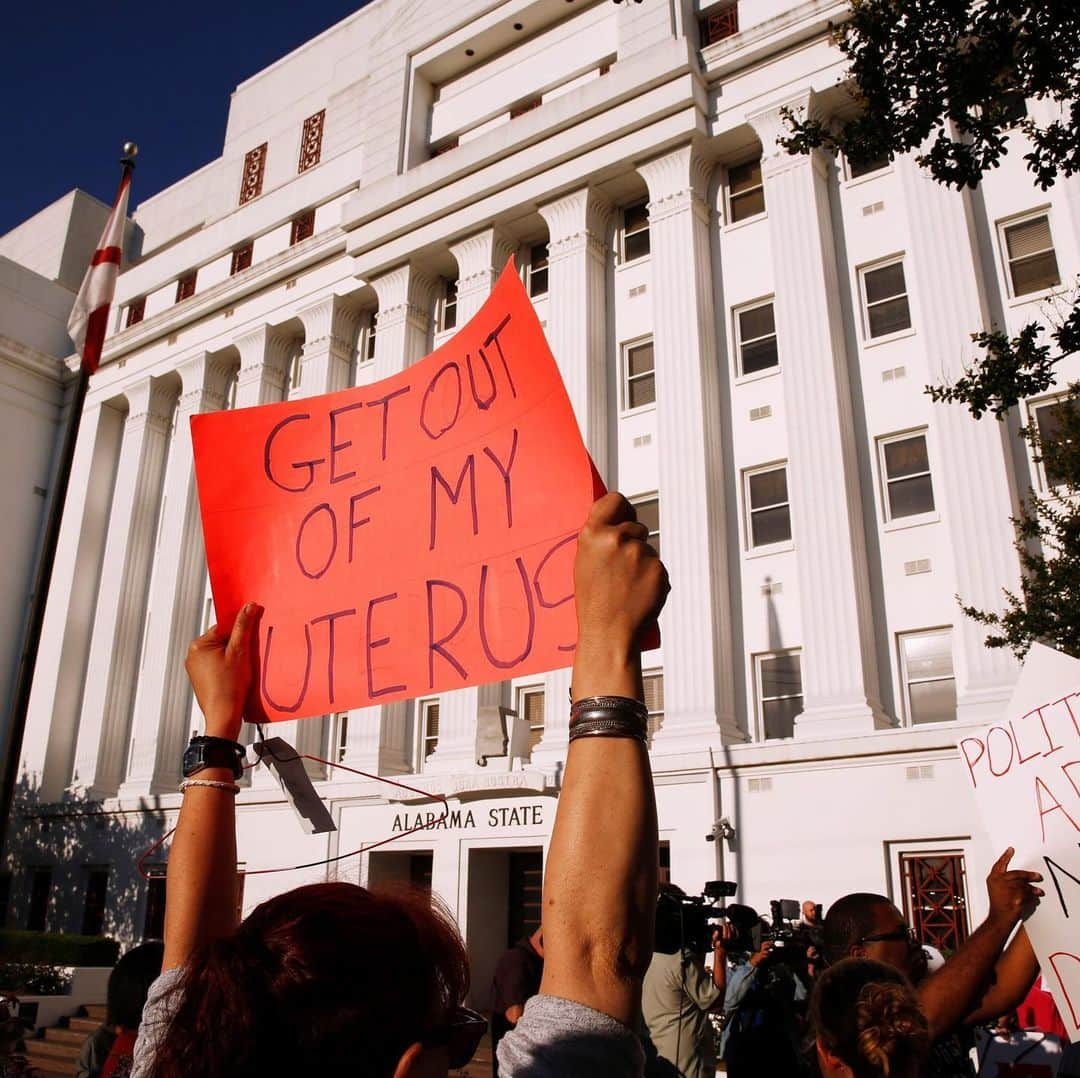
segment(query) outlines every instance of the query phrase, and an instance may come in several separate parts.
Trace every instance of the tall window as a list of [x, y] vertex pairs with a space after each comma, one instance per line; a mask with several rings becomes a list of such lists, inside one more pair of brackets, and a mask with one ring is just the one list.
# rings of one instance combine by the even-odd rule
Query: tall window
[[650, 252], [649, 220], [647, 203], [643, 201], [627, 207], [623, 211], [622, 250], [622, 261], [629, 262], [647, 256]]
[[778, 367], [779, 363], [773, 301], [746, 308], [736, 313], [737, 352], [739, 360], [739, 375], [743, 376]]
[[796, 650], [779, 653], [757, 656], [755, 660], [760, 725], [764, 738], [769, 739], [793, 737], [795, 717], [803, 711], [804, 703], [801, 676], [801, 656]]
[[1003, 227], [1004, 241], [1012, 294], [1018, 296], [1042, 291], [1060, 284], [1060, 277], [1047, 214], [1042, 214]]
[[27, 924], [27, 929], [33, 931], [44, 931], [46, 927], [52, 884], [52, 870], [48, 867], [30, 869], [30, 897]]
[[529, 263], [527, 269], [528, 294], [534, 298], [548, 294], [548, 271], [549, 259], [547, 243], [531, 245]]
[[545, 699], [543, 687], [533, 687], [519, 689], [517, 699], [517, 714], [528, 721], [530, 733], [529, 746], [530, 754], [542, 738], [544, 729], [545, 707]]
[[104, 926], [109, 870], [105, 867], [87, 868], [86, 885], [81, 933], [85, 936], [97, 936], [101, 934]]
[[297, 172], [301, 173], [317, 165], [321, 158], [321, 151], [325, 118], [325, 108], [304, 120]]
[[910, 328], [911, 322], [908, 298], [902, 260], [898, 260], [888, 264], [865, 270], [861, 273], [866, 333], [869, 338], [884, 337]]
[[192, 270], [180, 277], [177, 282], [176, 301], [178, 303], [193, 296], [196, 292], [197, 270]]
[[349, 712], [342, 712], [334, 715], [331, 730], [330, 750], [328, 756], [332, 763], [341, 763], [346, 757], [348, 748]]
[[885, 490], [884, 501], [887, 521], [934, 512], [935, 506], [925, 433], [918, 433], [880, 440], [879, 445]]
[[709, 10], [700, 17], [699, 24], [702, 48], [734, 35], [738, 32], [738, 10], [737, 3], [722, 3]]
[[230, 269], [230, 276], [235, 275], [247, 269], [252, 265], [253, 257], [253, 241], [233, 250], [232, 255]]
[[890, 164], [890, 157], [886, 154], [874, 157], [860, 158], [847, 157], [846, 162], [849, 179], [856, 179], [884, 169]]
[[660, 530], [659, 501], [658, 497], [652, 497], [633, 502], [638, 521], [646, 525], [649, 530], [648, 542], [660, 553]]
[[651, 340], [626, 347], [624, 355], [625, 385], [625, 407], [630, 410], [655, 403], [656, 397], [653, 341]]
[[364, 362], [371, 362], [375, 360], [376, 340], [376, 327], [377, 315], [373, 312], [365, 332], [365, 339], [363, 351]]
[[901, 672], [905, 690], [908, 719], [912, 725], [955, 720], [957, 704], [951, 645], [951, 629], [937, 629], [903, 634], [899, 636]]
[[145, 313], [146, 297], [144, 296], [131, 301], [127, 309], [125, 328], [130, 327], [140, 322], [144, 319]]
[[643, 674], [644, 700], [648, 714], [648, 738], [650, 746], [656, 733], [662, 728], [664, 713], [664, 691], [663, 674], [659, 671], [653, 671]]
[[315, 210], [313, 208], [292, 219], [290, 233], [290, 246], [295, 245], [307, 239], [313, 235], [315, 230]]
[[242, 205], [259, 196], [262, 192], [268, 144], [264, 143], [248, 152], [245, 156], [239, 199], [239, 204]]
[[748, 544], [752, 549], [789, 541], [792, 535], [786, 469], [787, 465], [746, 473], [746, 503], [748, 507]]
[[439, 305], [438, 329], [442, 332], [455, 328], [457, 323], [458, 280], [446, 278], [443, 282], [443, 291]]
[[419, 724], [421, 744], [421, 764], [429, 758], [436, 749], [439, 735], [439, 714], [440, 706], [438, 700], [428, 700], [419, 703], [420, 717]]
[[1051, 459], [1046, 459], [1045, 452], [1047, 447], [1054, 447], [1067, 438], [1065, 427], [1076, 404], [1072, 399], [1067, 398], [1038, 406], [1033, 409], [1033, 416], [1040, 444], [1040, 471], [1044, 490], [1064, 484], [1067, 477], [1061, 466]]
[[766, 206], [760, 159], [756, 159], [728, 167], [728, 219], [731, 224], [765, 213]]
[[149, 867], [148, 872], [146, 903], [144, 917], [143, 940], [163, 940], [164, 924], [166, 880], [166, 871], [163, 865]]

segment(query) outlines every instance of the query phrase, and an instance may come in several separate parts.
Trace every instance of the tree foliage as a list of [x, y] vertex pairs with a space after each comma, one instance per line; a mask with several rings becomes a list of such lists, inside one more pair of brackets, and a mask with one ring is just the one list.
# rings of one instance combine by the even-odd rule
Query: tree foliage
[[[816, 147], [843, 152], [851, 162], [868, 162], [910, 153], [937, 182], [957, 188], [976, 187], [1011, 149], [1020, 148], [1034, 184], [1043, 190], [1080, 170], [1080, 4], [1073, 0], [852, 0], [850, 17], [834, 29], [835, 40], [848, 60], [853, 109], [840, 121], [788, 114], [790, 134], [783, 142], [790, 153], [808, 153]], [[1022, 657], [1036, 639], [1080, 656], [1080, 424], [1080, 383], [1071, 385], [1055, 437], [1044, 445], [1033, 427], [1021, 430], [1046, 474], [1054, 478], [1052, 495], [1030, 490], [1014, 523], [1023, 575], [1020, 595], [1006, 591], [1003, 613], [964, 606], [965, 614], [990, 628], [987, 646], [1008, 647]], [[971, 333], [982, 353], [954, 384], [926, 388], [933, 401], [967, 406], [977, 420], [990, 413], [1001, 421], [1022, 400], [1054, 387], [1056, 365], [1080, 350], [1080, 311], [1074, 294], [1048, 312], [1047, 325], [1032, 321], [1012, 337], [997, 325]], [[1023, 106], [1038, 101], [1036, 111]]]

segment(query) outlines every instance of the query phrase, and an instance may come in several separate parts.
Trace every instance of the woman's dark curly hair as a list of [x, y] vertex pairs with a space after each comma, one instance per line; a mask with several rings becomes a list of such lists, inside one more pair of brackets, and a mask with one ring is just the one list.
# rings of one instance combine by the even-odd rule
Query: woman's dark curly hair
[[251, 1076], [270, 1074], [353, 1075], [389, 1078], [404, 1050], [443, 1023], [464, 998], [469, 986], [468, 960], [458, 929], [445, 909], [426, 890], [371, 891], [354, 884], [336, 881], [297, 888], [259, 904], [231, 936], [213, 941], [193, 954], [176, 989], [180, 1002], [154, 1054], [152, 1078]]

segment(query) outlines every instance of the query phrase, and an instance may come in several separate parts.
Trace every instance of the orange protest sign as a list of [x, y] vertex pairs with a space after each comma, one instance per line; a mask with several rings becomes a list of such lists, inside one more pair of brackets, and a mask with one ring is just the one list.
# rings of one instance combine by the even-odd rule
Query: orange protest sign
[[313, 398], [195, 416], [191, 419], [196, 471], [210, 576], [219, 622], [229, 625], [245, 600], [265, 607], [259, 630], [258, 698], [267, 720], [304, 717], [459, 688], [570, 665], [576, 636], [572, 567], [577, 535], [601, 486], [583, 444], [569, 400], [535, 313], [511, 263], [480, 311], [453, 339], [416, 365], [382, 382]]

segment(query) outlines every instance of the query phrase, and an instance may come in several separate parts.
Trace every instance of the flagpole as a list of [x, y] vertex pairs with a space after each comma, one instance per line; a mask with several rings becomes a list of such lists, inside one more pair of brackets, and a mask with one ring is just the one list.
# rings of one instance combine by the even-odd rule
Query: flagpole
[[[40, 645], [43, 622], [75, 451], [90, 375], [87, 365], [81, 355], [78, 374], [72, 391], [39, 553], [29, 600], [20, 653], [7, 721], [0, 733], [0, 760], [4, 761], [0, 789], [0, 858], [8, 839], [8, 824], [18, 778], [21, 754], [35, 667]], [[130, 179], [138, 149], [134, 143], [128, 142], [123, 145], [122, 170], [115, 206]]]

